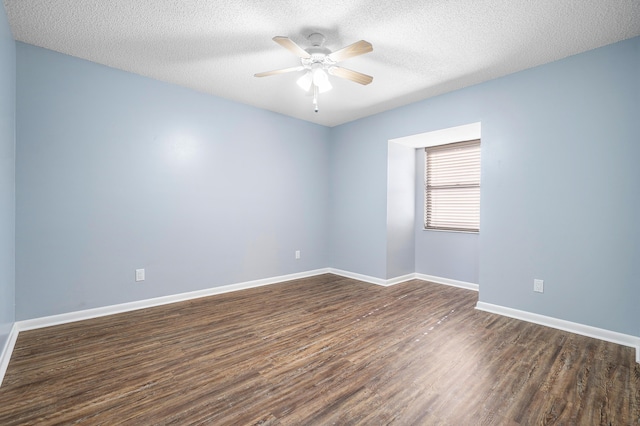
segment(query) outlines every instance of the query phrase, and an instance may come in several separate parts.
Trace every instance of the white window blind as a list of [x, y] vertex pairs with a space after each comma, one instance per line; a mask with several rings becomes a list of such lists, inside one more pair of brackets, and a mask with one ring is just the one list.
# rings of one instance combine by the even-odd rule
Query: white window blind
[[430, 229], [479, 232], [480, 206], [480, 140], [474, 140], [430, 147], [425, 148], [425, 228]]

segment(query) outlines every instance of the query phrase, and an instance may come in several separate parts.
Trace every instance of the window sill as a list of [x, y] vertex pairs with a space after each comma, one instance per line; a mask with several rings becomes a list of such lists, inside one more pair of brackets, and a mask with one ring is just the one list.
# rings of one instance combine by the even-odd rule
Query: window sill
[[426, 228], [421, 229], [424, 231], [443, 232], [453, 233], [472, 234], [479, 234], [479, 231], [470, 231], [456, 230], [436, 229]]

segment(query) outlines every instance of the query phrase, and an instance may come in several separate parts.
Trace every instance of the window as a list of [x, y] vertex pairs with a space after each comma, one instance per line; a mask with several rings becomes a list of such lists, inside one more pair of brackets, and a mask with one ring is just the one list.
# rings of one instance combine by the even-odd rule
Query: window
[[425, 148], [425, 229], [478, 232], [479, 228], [480, 208], [480, 139]]

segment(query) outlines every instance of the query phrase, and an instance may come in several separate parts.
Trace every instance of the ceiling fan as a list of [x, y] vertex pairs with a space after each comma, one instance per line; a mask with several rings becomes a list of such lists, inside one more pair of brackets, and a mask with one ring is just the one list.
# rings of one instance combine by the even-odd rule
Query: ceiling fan
[[304, 90], [313, 95], [314, 112], [318, 113], [318, 95], [332, 88], [328, 75], [346, 79], [364, 85], [371, 83], [373, 79], [371, 76], [336, 65], [337, 63], [346, 59], [368, 53], [373, 50], [371, 43], [361, 40], [334, 52], [324, 47], [325, 35], [318, 33], [312, 33], [307, 38], [312, 46], [304, 49], [287, 37], [277, 35], [273, 40], [299, 57], [301, 62], [299, 66], [264, 72], [255, 74], [255, 77], [262, 77], [292, 72], [306, 71], [296, 82]]

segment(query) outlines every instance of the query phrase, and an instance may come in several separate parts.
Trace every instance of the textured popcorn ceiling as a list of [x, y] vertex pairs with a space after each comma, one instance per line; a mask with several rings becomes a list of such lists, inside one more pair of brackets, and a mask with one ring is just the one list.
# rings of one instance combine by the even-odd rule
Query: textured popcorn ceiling
[[[99, 63], [324, 125], [333, 126], [423, 99], [640, 35], [640, 0], [350, 0], [296, 1], [274, 0], [4, 0], [14, 39]], [[299, 72], [255, 79], [254, 73], [299, 65], [294, 55], [271, 40], [274, 35], [287, 36], [307, 48], [306, 36], [312, 32], [322, 32], [327, 36], [326, 46], [333, 51], [363, 38], [373, 44], [374, 52], [344, 61], [340, 65], [374, 76], [373, 82], [367, 86], [331, 77], [335, 89], [320, 96], [320, 113], [314, 113], [311, 100], [295, 84]]]

